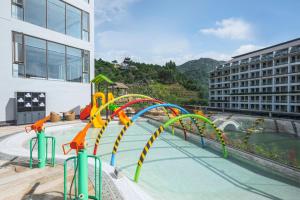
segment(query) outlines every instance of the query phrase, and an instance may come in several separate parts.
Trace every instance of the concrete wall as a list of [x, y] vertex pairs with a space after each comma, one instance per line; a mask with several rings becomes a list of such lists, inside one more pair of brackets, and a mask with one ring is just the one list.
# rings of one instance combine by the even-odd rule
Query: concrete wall
[[14, 111], [14, 102], [15, 92], [19, 91], [46, 92], [46, 106], [47, 104], [46, 111], [48, 113], [52, 111], [60, 112], [69, 110], [79, 106], [84, 106], [90, 102], [90, 84], [48, 80], [16, 78], [12, 77], [12, 31], [16, 31], [19, 32], [51, 41], [90, 51], [90, 73], [91, 80], [94, 76], [94, 0], [91, 0], [89, 5], [83, 1], [73, 0], [66, 0], [64, 1], [90, 13], [90, 42], [88, 42], [78, 39], [44, 28], [19, 20], [11, 18], [11, 1], [1, 1], [0, 4], [0, 80], [0, 122], [15, 120]]

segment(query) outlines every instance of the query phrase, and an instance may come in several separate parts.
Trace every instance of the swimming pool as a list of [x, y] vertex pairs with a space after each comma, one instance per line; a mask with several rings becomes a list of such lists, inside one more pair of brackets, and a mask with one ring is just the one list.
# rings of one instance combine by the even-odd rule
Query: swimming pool
[[[243, 200], [264, 199], [288, 199], [286, 200], [298, 199], [300, 195], [300, 188], [287, 183], [282, 180], [275, 179], [266, 174], [251, 170], [229, 160], [224, 159], [221, 154], [215, 154], [194, 144], [165, 132], [157, 140], [147, 155], [143, 166], [138, 184], [155, 199], [177, 200], [181, 199], [190, 200], [201, 199], [214, 200], [219, 199], [226, 200], [239, 199]], [[121, 142], [116, 157], [116, 167], [122, 171], [122, 173], [132, 180], [134, 175], [138, 159], [145, 144], [157, 127], [151, 125], [144, 120], [139, 120], [129, 128]], [[114, 122], [109, 125], [102, 138], [98, 149], [98, 153], [103, 161], [109, 163], [114, 142], [121, 129], [123, 126]], [[84, 124], [79, 124], [68, 128], [55, 131], [46, 131], [46, 134], [55, 136], [57, 140], [57, 153], [62, 154], [61, 144], [69, 142], [75, 135], [79, 131], [83, 128]], [[92, 153], [94, 143], [94, 139], [98, 133], [98, 129], [90, 129], [87, 139], [90, 146], [89, 153]]]

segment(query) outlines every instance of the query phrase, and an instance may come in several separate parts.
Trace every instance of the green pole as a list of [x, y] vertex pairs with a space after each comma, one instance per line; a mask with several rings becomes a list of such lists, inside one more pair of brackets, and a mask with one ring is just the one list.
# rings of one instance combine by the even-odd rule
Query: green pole
[[78, 196], [80, 200], [88, 200], [88, 156], [86, 150], [87, 149], [83, 149], [78, 152], [78, 190], [79, 194]]
[[38, 168], [44, 168], [46, 164], [46, 140], [44, 130], [43, 130], [37, 134], [38, 144]]
[[134, 178], [134, 182], [136, 182], [137, 184], [138, 180], [139, 176], [140, 176], [141, 167], [139, 164], [136, 169], [135, 175]]

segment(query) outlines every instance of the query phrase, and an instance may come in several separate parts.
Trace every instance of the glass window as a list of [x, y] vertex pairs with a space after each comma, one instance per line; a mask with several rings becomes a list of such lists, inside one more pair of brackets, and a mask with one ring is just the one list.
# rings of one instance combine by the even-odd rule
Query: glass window
[[17, 19], [23, 20], [23, 14], [24, 16], [23, 10], [24, 12], [23, 7], [23, 0], [12, 0], [12, 17], [16, 18]]
[[46, 78], [47, 73], [46, 66], [46, 41], [44, 40], [39, 39], [27, 36], [25, 36], [25, 59], [26, 73], [26, 77], [31, 78], [29, 77]]
[[25, 21], [26, 21], [39, 26], [46, 27], [46, 0], [26, 0], [25, 3], [25, 11], [24, 15]]
[[66, 22], [66, 31], [67, 35], [73, 36], [74, 37], [82, 39], [81, 38], [81, 10], [78, 9], [72, 6], [68, 5], [66, 7], [66, 17], [67, 15]]
[[65, 46], [60, 44], [49, 42], [48, 41], [47, 56], [48, 75], [48, 79], [65, 80], [66, 75], [65, 60]]
[[65, 3], [59, 0], [48, 0], [47, 5], [47, 27], [50, 29], [61, 33], [65, 33]]
[[83, 82], [85, 83], [89, 83], [89, 78], [90, 80], [89, 76], [90, 60], [90, 55], [89, 51], [84, 50], [83, 53]]
[[82, 78], [82, 62], [82, 50], [74, 48], [68, 47], [67, 48], [67, 81], [76, 82], [81, 82]]
[[82, 39], [86, 41], [89, 41], [89, 14], [87, 12], [83, 12], [82, 15]]
[[24, 77], [25, 73], [24, 62], [24, 38], [22, 33], [19, 33], [13, 32], [12, 38], [13, 40], [13, 76], [16, 77]]

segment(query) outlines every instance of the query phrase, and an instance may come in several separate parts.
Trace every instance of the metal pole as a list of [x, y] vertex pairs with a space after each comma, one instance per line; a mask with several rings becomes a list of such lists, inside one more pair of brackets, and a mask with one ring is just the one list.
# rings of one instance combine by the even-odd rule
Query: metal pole
[[38, 144], [38, 168], [44, 168], [46, 163], [46, 140], [44, 130], [43, 130], [37, 134]]
[[87, 154], [86, 149], [85, 149], [78, 151], [78, 190], [79, 194], [78, 196], [80, 200], [88, 200], [88, 158]]
[[91, 109], [93, 106], [93, 83], [91, 81]]
[[[109, 87], [107, 82], [106, 85], [106, 104], [108, 101], [108, 87]], [[108, 118], [108, 113], [109, 115], [108, 111], [108, 107], [106, 107], [106, 121]]]

